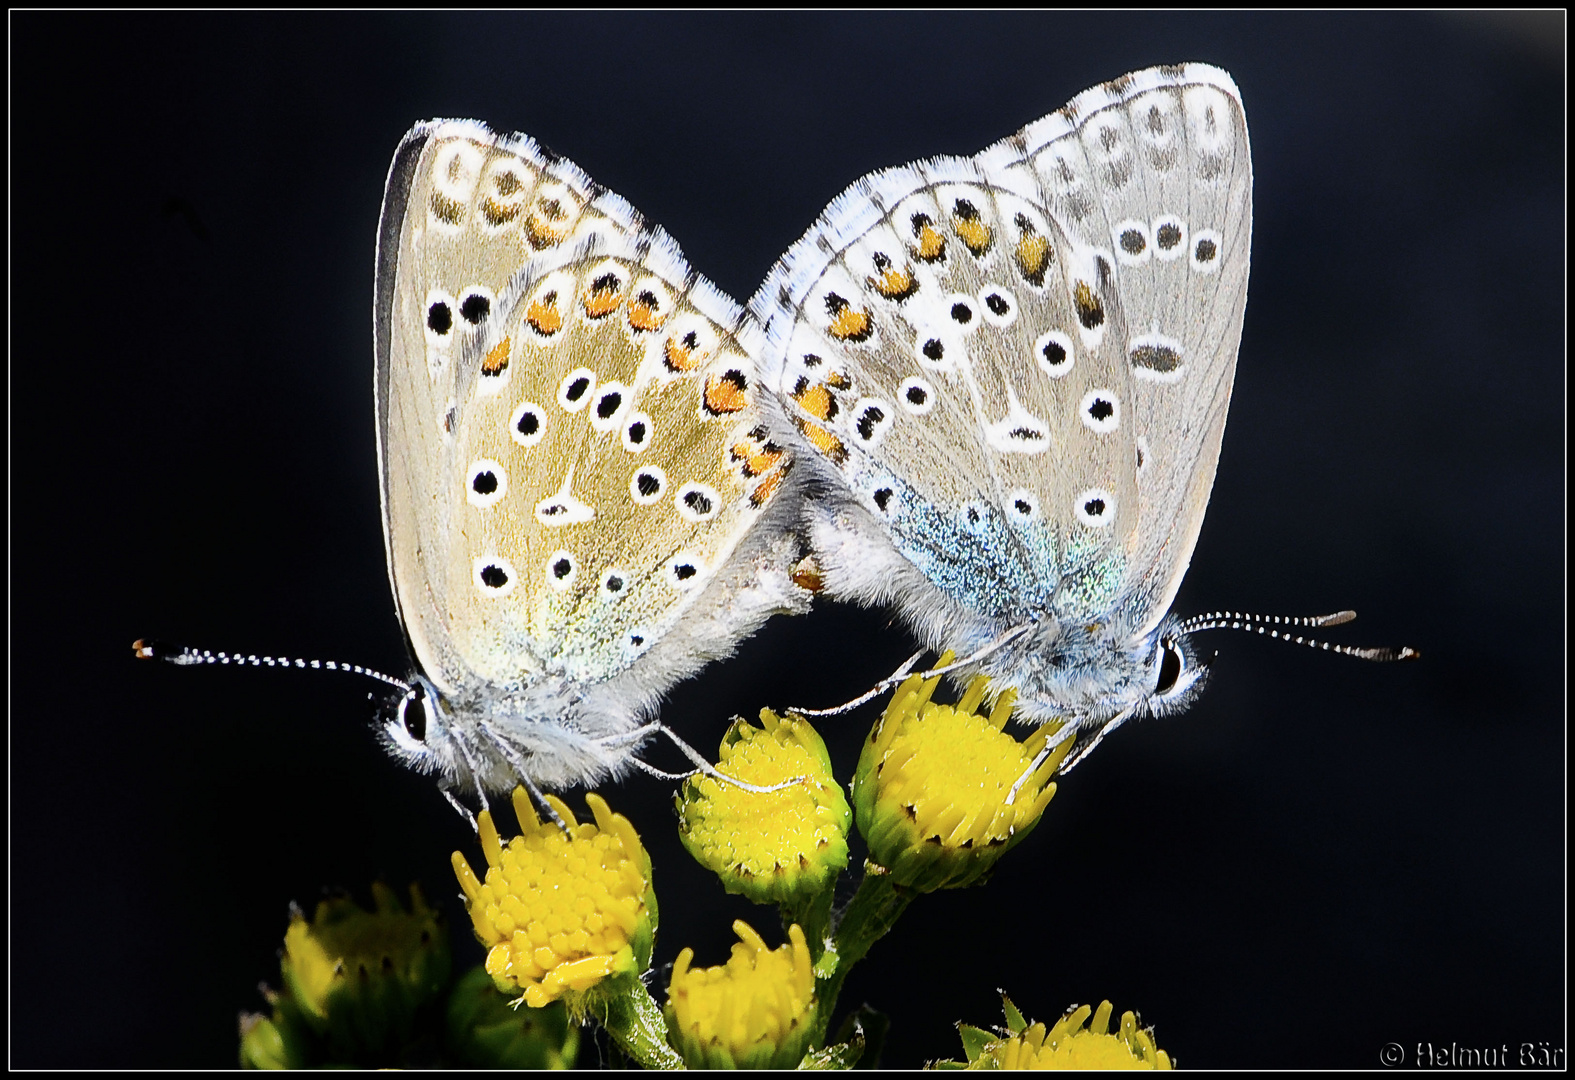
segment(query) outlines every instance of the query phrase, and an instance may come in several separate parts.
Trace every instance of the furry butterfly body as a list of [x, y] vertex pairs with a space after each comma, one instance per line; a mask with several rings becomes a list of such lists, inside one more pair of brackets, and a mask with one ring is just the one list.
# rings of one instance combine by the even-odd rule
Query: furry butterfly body
[[1227, 73], [1189, 63], [1137, 72], [1086, 92], [1063, 108], [971, 158], [940, 158], [872, 174], [845, 191], [776, 266], [749, 305], [768, 332], [762, 370], [784, 405], [783, 438], [798, 446], [815, 479], [802, 521], [832, 597], [895, 606], [928, 646], [965, 655], [991, 650], [970, 667], [1018, 689], [1020, 715], [1102, 732], [1132, 715], [1184, 708], [1205, 674], [1168, 611], [1192, 554], [1214, 476], [1232, 386], [1245, 302], [1251, 234], [1251, 155], [1239, 94]]
[[809, 595], [790, 580], [798, 497], [791, 455], [769, 435], [773, 402], [756, 387], [755, 357], [764, 339], [740, 308], [688, 267], [675, 243], [621, 200], [522, 136], [500, 137], [473, 121], [436, 121], [416, 126], [403, 140], [390, 170], [379, 233], [375, 305], [376, 407], [385, 542], [394, 597], [419, 674], [382, 729], [393, 753], [467, 790], [506, 790], [520, 778], [546, 788], [589, 783], [620, 773], [655, 727], [647, 722], [664, 690], [736, 645], [773, 613], [804, 611]]

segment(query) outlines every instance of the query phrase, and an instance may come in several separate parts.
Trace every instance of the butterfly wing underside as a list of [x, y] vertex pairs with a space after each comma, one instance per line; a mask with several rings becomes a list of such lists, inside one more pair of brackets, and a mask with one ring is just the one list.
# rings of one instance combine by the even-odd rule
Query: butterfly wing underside
[[803, 604], [791, 594], [774, 530], [755, 528], [788, 477], [792, 459], [765, 436], [751, 355], [759, 340], [736, 305], [691, 271], [672, 240], [566, 161], [550, 157], [524, 136], [498, 137], [477, 123], [449, 121], [419, 126], [406, 138], [391, 169], [379, 247], [376, 390], [385, 533], [393, 589], [414, 657], [445, 694], [519, 691], [544, 680], [565, 688], [572, 701], [666, 647], [666, 661], [644, 666], [633, 697], [643, 702], [756, 627], [770, 612]]
[[[970, 159], [938, 159], [870, 175], [844, 193], [775, 269], [750, 306], [767, 325], [766, 371], [829, 485], [923, 575], [934, 594], [908, 600], [908, 612], [934, 644], [979, 645], [1033, 610], [1084, 620], [1124, 610], [1130, 631], [1144, 634], [1163, 617], [1189, 561], [1213, 479], [1239, 342], [1250, 241], [1250, 169], [1245, 122], [1233, 83], [1217, 69], [1190, 65], [1142, 72], [1089, 91], [1064, 108]], [[882, 585], [847, 565], [840, 584], [843, 595], [878, 600]]]

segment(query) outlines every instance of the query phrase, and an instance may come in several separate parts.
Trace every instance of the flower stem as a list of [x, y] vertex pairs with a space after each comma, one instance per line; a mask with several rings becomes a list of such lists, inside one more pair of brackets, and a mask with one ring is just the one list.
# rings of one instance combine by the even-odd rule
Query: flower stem
[[867, 861], [864, 875], [854, 896], [843, 913], [835, 932], [833, 949], [836, 961], [830, 972], [818, 980], [819, 1017], [813, 1045], [822, 1047], [841, 987], [852, 967], [865, 956], [873, 945], [891, 929], [916, 894], [910, 889], [895, 884], [884, 868]]
[[666, 1042], [666, 1026], [663, 1013], [639, 977], [627, 977], [627, 985], [608, 995], [605, 1001], [605, 1012], [600, 1018], [605, 1029], [631, 1059], [645, 1069], [681, 1069], [685, 1067], [681, 1057]]

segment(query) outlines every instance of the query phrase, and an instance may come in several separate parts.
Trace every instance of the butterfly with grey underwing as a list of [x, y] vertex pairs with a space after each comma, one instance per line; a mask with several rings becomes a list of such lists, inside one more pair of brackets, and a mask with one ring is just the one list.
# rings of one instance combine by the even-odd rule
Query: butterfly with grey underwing
[[[777, 264], [748, 306], [767, 330], [761, 369], [790, 422], [778, 434], [798, 449], [815, 481], [803, 521], [829, 597], [895, 607], [928, 647], [964, 656], [955, 669], [1017, 688], [1020, 719], [1059, 722], [1082, 741], [1066, 768], [1128, 717], [1180, 711], [1199, 693], [1207, 669], [1188, 642], [1192, 632], [1234, 622], [1284, 635], [1351, 617], [1263, 620], [1223, 613], [1185, 621], [1168, 613], [1198, 537], [1218, 461], [1245, 311], [1252, 228], [1252, 170], [1247, 127], [1238, 89], [1227, 73], [1200, 63], [1143, 70], [1106, 83], [971, 158], [936, 158], [871, 174], [847, 189]], [[1415, 655], [1413, 651], [1325, 646], [1375, 660]]]

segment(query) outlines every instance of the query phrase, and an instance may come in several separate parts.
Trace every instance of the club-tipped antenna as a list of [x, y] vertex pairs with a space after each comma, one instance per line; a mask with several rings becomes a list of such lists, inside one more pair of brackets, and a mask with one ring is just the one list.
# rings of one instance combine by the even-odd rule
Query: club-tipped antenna
[[1409, 647], [1361, 647], [1342, 645], [1313, 638], [1294, 632], [1299, 629], [1327, 627], [1344, 624], [1356, 619], [1356, 611], [1343, 610], [1331, 614], [1305, 617], [1287, 616], [1265, 616], [1236, 612], [1221, 611], [1194, 616], [1183, 620], [1176, 629], [1175, 636], [1185, 636], [1201, 631], [1215, 629], [1234, 629], [1267, 636], [1291, 643], [1371, 661], [1385, 662], [1420, 658], [1420, 651]]
[[360, 665], [334, 661], [266, 656], [205, 650], [171, 644], [151, 639], [139, 639], [133, 643], [134, 656], [139, 659], [161, 661], [180, 666], [203, 665], [228, 665], [338, 671], [366, 676], [407, 692], [412, 688], [406, 681]]

